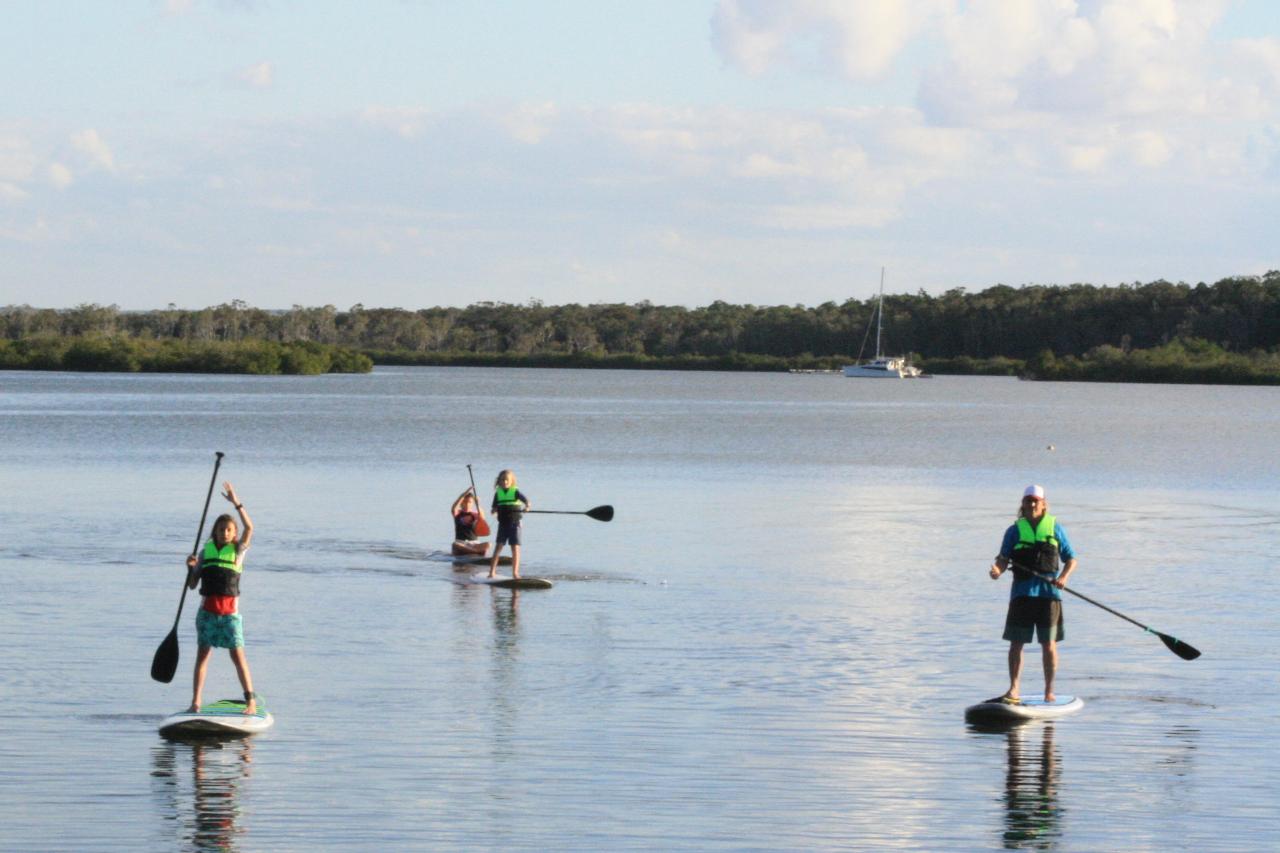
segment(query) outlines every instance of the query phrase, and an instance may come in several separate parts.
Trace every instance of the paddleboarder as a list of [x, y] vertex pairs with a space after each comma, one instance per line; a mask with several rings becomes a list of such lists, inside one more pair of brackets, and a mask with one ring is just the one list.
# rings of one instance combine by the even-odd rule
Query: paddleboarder
[[517, 487], [516, 474], [508, 468], [500, 472], [495, 482], [495, 492], [491, 509], [498, 517], [499, 524], [488, 576], [495, 577], [500, 553], [504, 544], [510, 544], [512, 556], [512, 578], [520, 578], [519, 572], [521, 548], [521, 519], [523, 512], [528, 511], [531, 505], [528, 499]]
[[250, 670], [245, 654], [242, 619], [238, 608], [239, 588], [245, 554], [249, 548], [254, 528], [251, 520], [231, 483], [225, 482], [223, 496], [233, 505], [239, 517], [239, 537], [237, 541], [237, 521], [229, 514], [222, 514], [214, 521], [211, 534], [199, 557], [192, 555], [187, 558], [188, 587], [194, 589], [199, 582], [202, 602], [196, 618], [198, 643], [193, 682], [193, 697], [189, 711], [198, 713], [210, 656], [214, 647], [228, 649], [244, 692], [245, 704], [244, 714], [253, 715], [257, 709]]
[[489, 546], [487, 542], [480, 541], [478, 527], [487, 520], [471, 488], [469, 488], [456, 499], [451, 508], [454, 525], [455, 537], [452, 550], [454, 555], [473, 555], [484, 556]]
[[[1008, 657], [1010, 686], [1002, 698], [1015, 703], [1020, 700], [1019, 686], [1024, 645], [1035, 639], [1041, 644], [1044, 675], [1044, 698], [1047, 703], [1054, 702], [1053, 683], [1058, 663], [1057, 642], [1064, 639], [1064, 624], [1060, 591], [1076, 568], [1077, 561], [1064, 529], [1054, 516], [1049, 515], [1043, 486], [1031, 485], [1025, 489], [1015, 523], [1005, 531], [999, 554], [989, 569], [990, 578], [997, 579], [1012, 566], [1014, 575], [1003, 638], [1010, 642]], [[1053, 580], [1042, 580], [1020, 569], [1019, 565]]]

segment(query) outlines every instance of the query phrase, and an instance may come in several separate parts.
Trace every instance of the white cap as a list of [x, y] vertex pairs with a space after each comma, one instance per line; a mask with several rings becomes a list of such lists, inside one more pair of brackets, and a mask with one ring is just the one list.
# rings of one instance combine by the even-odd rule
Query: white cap
[[1029, 485], [1024, 492], [1023, 497], [1031, 497], [1044, 499], [1045, 495], [1043, 487], [1039, 485]]

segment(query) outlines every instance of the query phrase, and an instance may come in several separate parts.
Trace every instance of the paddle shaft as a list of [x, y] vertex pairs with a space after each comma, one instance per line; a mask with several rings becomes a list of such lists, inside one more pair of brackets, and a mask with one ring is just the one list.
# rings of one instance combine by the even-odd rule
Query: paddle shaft
[[[471, 465], [467, 464], [467, 468], [471, 485], [472, 492], [477, 509], [478, 516], [480, 504], [478, 494], [475, 484]], [[478, 517], [476, 528], [476, 533], [481, 536], [485, 536], [489, 535], [490, 531], [489, 525], [483, 519]]]
[[[1157, 636], [1173, 651], [1186, 659], [1192, 659], [1199, 656], [1200, 652], [1185, 642], [1156, 630], [1116, 610], [1064, 585], [1059, 588], [1144, 630]], [[1011, 560], [1010, 564], [1018, 571], [1023, 572], [1049, 584], [1054, 584], [1056, 579], [1035, 571]], [[1187, 654], [1178, 650], [1183, 649]]]
[[[171, 682], [175, 673], [180, 654], [178, 635], [178, 626], [192, 575], [189, 568], [183, 584], [176, 616], [172, 629], [156, 650], [151, 667], [151, 677], [158, 682], [165, 683]], [[206, 517], [221, 461], [224, 454], [216, 451], [216, 458], [212, 476], [192, 554], [193, 558], [198, 554]]]
[[[216, 451], [216, 459], [198, 529], [191, 556], [196, 556], [199, 551], [208, 509], [211, 502], [212, 493], [215, 487], [218, 472], [224, 454]], [[180, 619], [188, 587], [189, 576], [184, 581], [177, 613], [174, 624], [175, 631]]]

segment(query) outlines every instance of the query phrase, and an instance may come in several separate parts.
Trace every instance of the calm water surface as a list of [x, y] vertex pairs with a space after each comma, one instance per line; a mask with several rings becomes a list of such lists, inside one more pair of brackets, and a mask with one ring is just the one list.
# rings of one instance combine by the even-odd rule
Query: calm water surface
[[[896, 383], [814, 376], [459, 369], [380, 369], [365, 377], [272, 378], [0, 373], [0, 567], [8, 599], [0, 617], [0, 848], [17, 850], [622, 849], [1240, 850], [1280, 847], [1277, 684], [1280, 389], [1049, 384], [963, 377]], [[188, 702], [196, 598], [183, 611], [180, 674], [170, 686], [149, 680], [150, 657], [172, 624], [216, 449], [257, 525], [241, 604], [255, 681], [278, 718], [272, 731], [247, 741], [169, 742], [155, 734], [159, 719]], [[1184, 663], [1149, 634], [1070, 597], [1059, 691], [1084, 696], [1087, 708], [1071, 719], [992, 732], [965, 726], [963, 708], [1006, 687], [1002, 622], [1009, 588], [984, 574], [1026, 483], [1043, 483], [1081, 558], [1075, 588], [1205, 652]], [[445, 554], [452, 532], [446, 508], [466, 485], [469, 461], [484, 493], [501, 467], [513, 467], [537, 509], [615, 508], [611, 524], [579, 516], [528, 516], [524, 571], [554, 579], [554, 590], [516, 593], [464, 585]], [[208, 698], [239, 692], [223, 652], [211, 663]], [[1040, 688], [1039, 656], [1031, 656], [1025, 690]]]

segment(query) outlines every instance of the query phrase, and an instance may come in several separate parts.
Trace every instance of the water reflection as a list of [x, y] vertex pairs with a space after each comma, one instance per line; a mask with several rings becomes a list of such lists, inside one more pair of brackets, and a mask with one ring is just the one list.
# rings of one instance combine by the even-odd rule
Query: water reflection
[[516, 722], [518, 705], [514, 699], [519, 689], [517, 672], [520, 634], [519, 615], [519, 591], [514, 589], [508, 591], [490, 587], [490, 601], [494, 630], [492, 645], [493, 673], [492, 690], [490, 699], [495, 715], [495, 755], [505, 755], [509, 749], [509, 733]]
[[1038, 726], [1017, 725], [1007, 731], [1007, 762], [1003, 846], [1007, 849], [1051, 849], [1062, 837], [1062, 811], [1057, 802], [1057, 791], [1061, 778], [1061, 759], [1053, 740], [1055, 727], [1050, 723]]
[[153, 749], [153, 779], [157, 780], [156, 791], [163, 820], [176, 824], [178, 849], [194, 851], [239, 851], [246, 830], [242, 823], [241, 790], [250, 773], [252, 758], [252, 740], [247, 738], [223, 739], [206, 738], [166, 740]]

